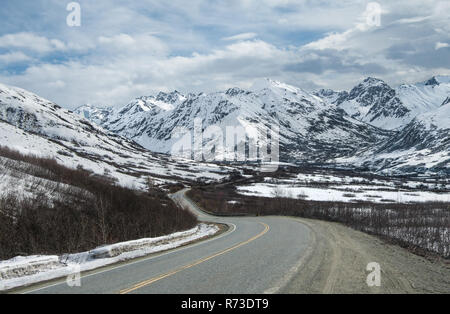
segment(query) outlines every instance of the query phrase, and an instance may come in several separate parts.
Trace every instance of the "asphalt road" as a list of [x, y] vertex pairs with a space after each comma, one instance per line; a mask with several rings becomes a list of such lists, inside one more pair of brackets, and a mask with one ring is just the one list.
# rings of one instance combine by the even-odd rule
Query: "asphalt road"
[[220, 236], [158, 255], [106, 268], [90, 273], [81, 275], [81, 287], [69, 287], [63, 280], [38, 287], [29, 288], [23, 293], [50, 294], [100, 294], [104, 293], [137, 294], [180, 294], [185, 293], [194, 294], [239, 293], [246, 294], [275, 293], [282, 289], [295, 273], [303, 256], [307, 254], [312, 235], [309, 228], [297, 220], [279, 217], [227, 217], [219, 218], [200, 212], [192, 202], [185, 197], [185, 191], [181, 191], [173, 196], [174, 200], [183, 204], [196, 213], [201, 221], [223, 223], [229, 225], [230, 229]]

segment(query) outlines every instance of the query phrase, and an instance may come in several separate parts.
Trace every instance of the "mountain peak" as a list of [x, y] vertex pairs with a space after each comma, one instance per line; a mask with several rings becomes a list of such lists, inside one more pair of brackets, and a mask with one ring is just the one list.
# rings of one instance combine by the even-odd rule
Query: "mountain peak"
[[252, 91], [260, 91], [266, 89], [271, 89], [269, 90], [278, 89], [283, 89], [294, 93], [300, 91], [300, 89], [291, 85], [286, 84], [279, 81], [273, 80], [269, 78], [263, 78], [261, 79], [257, 79], [254, 83], [250, 89]]
[[273, 86], [274, 81], [269, 78], [259, 78], [254, 81], [250, 89], [253, 91], [257, 91], [262, 90], [269, 87]]
[[321, 89], [315, 93], [315, 95], [328, 97], [332, 96], [338, 92], [333, 91], [335, 90], [329, 89]]
[[363, 84], [368, 85], [372, 85], [370, 86], [377, 85], [383, 85], [381, 84], [388, 85], [382, 80], [377, 78], [371, 77], [367, 77], [363, 82]]
[[185, 96], [176, 90], [173, 91], [168, 93], [160, 91], [158, 94], [155, 98], [157, 101], [167, 102], [165, 103], [173, 104], [177, 103], [181, 101], [183, 101], [187, 98]]
[[436, 77], [433, 77], [424, 83], [426, 84], [424, 85], [429, 86], [433, 86], [440, 85], [440, 84]]
[[361, 83], [355, 87], [347, 94], [343, 93], [340, 97], [336, 98], [336, 104], [354, 118], [380, 128], [391, 130], [400, 128], [410, 119], [409, 114], [410, 110], [406, 107], [398, 97], [395, 90], [388, 85], [383, 80], [371, 77], [368, 77]]
[[441, 75], [439, 76], [434, 76], [430, 79], [428, 81], [424, 82], [424, 85], [429, 86], [438, 86], [441, 84], [445, 84], [450, 83], [450, 76], [447, 76]]
[[234, 88], [230, 88], [224, 93], [227, 95], [231, 96], [235, 96], [239, 94], [245, 93], [245, 91], [237, 87], [232, 87]]
[[389, 94], [390, 98], [395, 97], [395, 91], [387, 84], [383, 80], [371, 77], [367, 77], [363, 82], [359, 84], [350, 91], [349, 97], [352, 99], [360, 97], [363, 97], [365, 101], [364, 100], [365, 105], [370, 105], [373, 103], [374, 99], [379, 97], [384, 94]]

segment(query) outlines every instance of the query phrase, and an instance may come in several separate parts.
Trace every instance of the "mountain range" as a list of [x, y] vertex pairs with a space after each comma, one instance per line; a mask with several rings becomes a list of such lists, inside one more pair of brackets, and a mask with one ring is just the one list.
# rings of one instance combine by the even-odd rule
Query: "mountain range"
[[[183, 95], [176, 91], [169, 93], [160, 93], [156, 96], [140, 97], [118, 110], [100, 109], [89, 107], [78, 108], [76, 112], [93, 121], [101, 121], [101, 126], [110, 131], [131, 139], [151, 150], [162, 153], [170, 153], [177, 139], [172, 136], [178, 128], [183, 127], [190, 131], [194, 131], [194, 119], [201, 118], [204, 130], [211, 125], [218, 126], [226, 135], [226, 127], [242, 126], [248, 134], [261, 133], [264, 126], [269, 128], [273, 125], [280, 126], [280, 149], [283, 160], [297, 160], [324, 161], [336, 157], [351, 156], [355, 152], [384, 139], [389, 133], [354, 119], [338, 108], [328, 104], [320, 98], [301, 89], [268, 79], [257, 82], [250, 91], [234, 88], [221, 92]], [[203, 138], [203, 146], [209, 149], [216, 142], [216, 138]], [[103, 114], [108, 111], [107, 117]]]
[[[448, 174], [450, 170], [450, 78], [439, 75], [425, 82], [392, 88], [379, 79], [368, 78], [349, 91], [322, 90], [313, 92], [268, 79], [259, 80], [248, 90], [233, 88], [221, 92], [183, 94], [177, 91], [140, 97], [120, 108], [83, 106], [72, 112], [25, 90], [0, 84], [0, 144], [23, 152], [54, 158], [64, 165], [87, 168], [98, 174], [107, 174], [124, 185], [145, 185], [146, 177], [152, 177], [155, 182], [163, 184], [183, 180], [219, 180], [235, 170], [219, 165], [176, 158], [167, 155], [178, 140], [174, 135], [180, 127], [193, 132], [196, 118], [202, 120], [202, 131], [214, 126], [227, 135], [227, 127], [243, 127], [249, 136], [269, 141], [264, 131], [279, 125], [280, 155], [282, 162], [299, 163], [339, 164], [384, 173], [441, 173]], [[207, 151], [213, 149], [219, 138], [203, 137], [203, 145]]]
[[[267, 127], [278, 125], [280, 129], [280, 153], [282, 161], [290, 162], [339, 163], [384, 172], [416, 173], [437, 172], [448, 173], [450, 154], [448, 112], [450, 105], [450, 76], [436, 76], [424, 82], [413, 84], [406, 84], [393, 88], [382, 80], [369, 77], [349, 91], [320, 90], [315, 92], [308, 92], [303, 89], [268, 79], [259, 80], [249, 89], [232, 88], [222, 92], [191, 94], [184, 95], [177, 91], [169, 93], [161, 92], [153, 96], [139, 97], [119, 109], [107, 107], [81, 106], [75, 112], [111, 132], [133, 140], [151, 151], [169, 154], [177, 140], [173, 135], [180, 126], [193, 132], [196, 117], [202, 120], [203, 131], [210, 126], [218, 126], [225, 135], [227, 127], [244, 127], [248, 134], [262, 133], [261, 125]], [[203, 138], [203, 146], [208, 150], [212, 149], [218, 138]]]
[[155, 185], [159, 185], [200, 180], [206, 181], [217, 180], [227, 177], [234, 169], [207, 163], [200, 164], [186, 160], [180, 161], [169, 156], [151, 152], [133, 141], [119, 135], [112, 133], [68, 110], [62, 108], [56, 104], [25, 90], [0, 84], [0, 145], [27, 154], [31, 154], [41, 157], [48, 157], [56, 159], [60, 164], [73, 168], [80, 167], [89, 170], [94, 174], [108, 176], [122, 185], [142, 189], [146, 189], [149, 176]]

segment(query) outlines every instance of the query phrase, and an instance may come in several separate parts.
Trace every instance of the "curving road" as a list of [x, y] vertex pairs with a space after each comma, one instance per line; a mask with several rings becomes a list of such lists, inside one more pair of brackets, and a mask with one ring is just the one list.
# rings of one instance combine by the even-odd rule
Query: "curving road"
[[83, 275], [81, 281], [81, 287], [70, 287], [63, 281], [32, 288], [21, 292], [30, 293], [54, 293], [81, 294], [86, 293], [157, 294], [165, 293], [176, 294], [211, 294], [222, 293], [227, 294], [236, 293], [249, 294], [274, 293], [283, 288], [297, 270], [303, 257], [309, 250], [311, 235], [310, 228], [296, 220], [279, 217], [258, 217], [220, 218], [208, 215], [200, 211], [185, 195], [186, 189], [173, 195], [174, 201], [188, 208], [196, 214], [201, 221], [221, 223], [229, 225], [230, 229], [220, 236], [172, 251], [99, 270]]
[[[221, 218], [208, 215], [201, 211], [185, 195], [186, 189], [173, 195], [174, 201], [194, 212], [201, 221], [229, 224], [230, 229], [222, 235], [171, 251], [100, 269], [83, 274], [80, 287], [71, 288], [62, 280], [15, 291], [21, 293], [58, 293], [77, 294], [88, 293], [157, 294], [165, 293], [176, 294], [219, 294], [302, 293], [450, 293], [450, 265], [437, 261], [431, 262], [394, 245], [390, 245], [377, 238], [348, 228], [340, 224], [306, 219], [274, 217], [231, 217]], [[378, 287], [368, 287], [366, 280], [366, 266], [373, 262], [379, 263], [382, 271], [382, 285]]]

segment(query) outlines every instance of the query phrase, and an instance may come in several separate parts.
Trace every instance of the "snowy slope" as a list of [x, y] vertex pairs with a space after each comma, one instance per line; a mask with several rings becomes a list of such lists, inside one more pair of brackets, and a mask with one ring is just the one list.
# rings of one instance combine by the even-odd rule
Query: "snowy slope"
[[[115, 111], [102, 126], [110, 131], [132, 139], [152, 151], [169, 153], [178, 140], [173, 134], [178, 128], [183, 127], [191, 131], [194, 129], [194, 120], [199, 117], [203, 122], [203, 129], [213, 126], [220, 128], [225, 136], [227, 127], [244, 127], [249, 137], [262, 137], [266, 127], [276, 125], [280, 126], [280, 136], [281, 158], [287, 160], [323, 161], [333, 157], [348, 155], [363, 147], [369, 146], [385, 138], [387, 133], [351, 118], [341, 110], [325, 102], [320, 98], [296, 87], [267, 79], [259, 80], [250, 90], [233, 88], [223, 92], [181, 95], [177, 92], [171, 93], [169, 98], [165, 100], [165, 108], [155, 105], [154, 100], [160, 98], [151, 96], [138, 98], [123, 108]], [[204, 139], [205, 151], [212, 149], [217, 138]], [[218, 150], [217, 155], [226, 153]]]
[[444, 101], [441, 106], [444, 106], [450, 103], [450, 97], [447, 97]]
[[336, 162], [343, 162], [353, 165], [367, 167], [373, 170], [388, 172], [398, 172], [425, 173], [431, 171], [436, 172], [449, 173], [450, 163], [450, 114], [449, 110], [450, 98], [450, 76], [436, 76], [424, 82], [400, 86], [394, 89], [382, 81], [377, 79], [369, 78], [354, 88], [350, 93], [327, 90], [319, 91], [315, 94], [328, 102], [342, 108], [353, 117], [384, 129], [397, 130], [387, 140], [368, 149], [363, 149], [350, 158], [337, 158]]
[[89, 104], [78, 107], [74, 112], [88, 120], [98, 125], [100, 125], [106, 121], [111, 113], [113, 112], [113, 109], [109, 107], [98, 107], [91, 105], [90, 106]]
[[349, 94], [344, 94], [340, 97], [336, 99], [335, 103], [341, 108], [345, 110], [349, 115], [358, 120], [363, 121], [380, 128], [391, 130], [399, 129], [412, 120], [411, 110], [405, 106], [397, 95], [395, 90], [388, 86], [384, 81], [373, 78], [368, 78], [351, 90]]
[[362, 165], [379, 171], [392, 172], [426, 173], [427, 171], [440, 172], [446, 174], [450, 174], [450, 102], [440, 107], [433, 111], [419, 115], [402, 130], [393, 136], [387, 141], [381, 145], [360, 153], [348, 159], [341, 159], [337, 161], [358, 165]]
[[40, 156], [56, 158], [61, 164], [71, 167], [81, 166], [94, 172], [100, 174], [108, 173], [123, 185], [144, 188], [147, 175], [153, 177], [156, 184], [162, 184], [167, 182], [202, 179], [207, 180], [217, 180], [227, 176], [232, 169], [208, 164], [200, 164], [182, 160], [175, 160], [166, 156], [152, 153], [129, 140], [108, 132], [85, 119], [46, 100], [36, 95], [21, 89], [0, 84], [0, 144], [25, 153], [32, 153]]
[[436, 110], [440, 106], [450, 97], [450, 76], [436, 76], [426, 81], [414, 84], [403, 84], [396, 88], [391, 87], [381, 80], [373, 78], [368, 78], [348, 92], [336, 92], [332, 90], [321, 90], [315, 93], [315, 94], [331, 104], [334, 104], [345, 110], [348, 114], [356, 119], [387, 130], [400, 130], [413, 120], [418, 115]]
[[398, 96], [401, 100], [413, 113], [414, 117], [420, 114], [432, 111], [439, 107], [450, 95], [450, 76], [436, 76], [425, 82], [407, 85], [401, 85], [396, 89]]
[[338, 99], [343, 99], [348, 96], [348, 92], [345, 91], [339, 92], [329, 89], [321, 89], [318, 91], [314, 92], [314, 95], [319, 97], [323, 99], [325, 101], [330, 104], [334, 104], [336, 103]]

